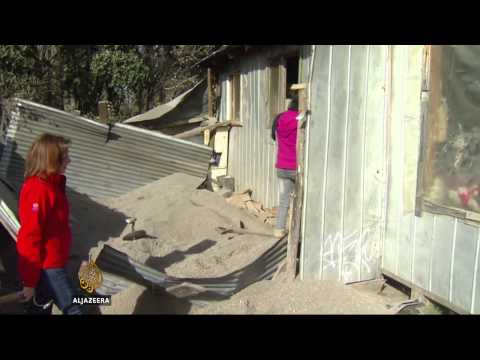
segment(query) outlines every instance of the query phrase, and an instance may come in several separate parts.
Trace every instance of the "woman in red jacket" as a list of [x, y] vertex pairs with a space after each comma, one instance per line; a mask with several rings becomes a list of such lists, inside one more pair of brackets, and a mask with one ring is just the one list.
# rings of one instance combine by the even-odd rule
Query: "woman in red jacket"
[[24, 302], [28, 302], [27, 313], [51, 314], [53, 301], [64, 314], [82, 314], [80, 306], [72, 303], [73, 299], [77, 294], [67, 274], [65, 267], [69, 258], [72, 238], [69, 223], [69, 204], [65, 193], [66, 177], [63, 175], [70, 161], [68, 150], [69, 140], [59, 136], [48, 134], [42, 134], [32, 145], [27, 155], [25, 170], [25, 180], [20, 194], [19, 209], [20, 227], [17, 238], [18, 264], [20, 276], [24, 287], [20, 294]]

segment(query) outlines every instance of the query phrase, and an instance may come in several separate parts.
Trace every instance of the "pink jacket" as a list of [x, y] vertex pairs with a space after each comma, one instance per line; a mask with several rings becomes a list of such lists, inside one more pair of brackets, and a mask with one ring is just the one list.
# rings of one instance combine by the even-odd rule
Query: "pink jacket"
[[277, 123], [276, 132], [277, 144], [278, 144], [276, 168], [280, 169], [295, 170], [297, 166], [296, 146], [297, 138], [297, 126], [298, 120], [295, 118], [299, 115], [299, 111], [289, 110], [280, 115]]

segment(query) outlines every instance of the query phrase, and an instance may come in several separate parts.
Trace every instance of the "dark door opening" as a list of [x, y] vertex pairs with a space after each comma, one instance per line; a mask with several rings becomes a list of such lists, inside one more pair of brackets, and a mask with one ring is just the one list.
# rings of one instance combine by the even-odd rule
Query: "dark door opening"
[[290, 89], [293, 84], [297, 84], [299, 81], [299, 56], [298, 52], [286, 57], [286, 93], [288, 98], [290, 98], [291, 94], [291, 90]]

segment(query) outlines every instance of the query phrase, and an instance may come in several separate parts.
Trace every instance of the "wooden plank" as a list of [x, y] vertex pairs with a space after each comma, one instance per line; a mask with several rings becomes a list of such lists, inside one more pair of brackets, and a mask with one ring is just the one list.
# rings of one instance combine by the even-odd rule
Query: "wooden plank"
[[455, 246], [454, 259], [452, 290], [452, 302], [458, 306], [469, 311], [471, 306], [473, 291], [473, 282], [475, 263], [476, 245], [478, 237], [478, 228], [459, 221], [457, 227], [457, 234]]
[[213, 77], [211, 68], [209, 67], [207, 70], [207, 77], [208, 105], [208, 112], [209, 116], [214, 116], [213, 107], [214, 98], [212, 86], [213, 86], [213, 81], [212, 77]]
[[193, 117], [195, 118], [186, 119], [166, 124], [161, 124], [157, 127], [155, 128], [160, 130], [162, 129], [166, 129], [179, 126], [192, 124], [201, 123], [209, 119], [207, 118], [209, 117]]
[[432, 46], [430, 52], [430, 67], [429, 102], [426, 128], [428, 132], [426, 136], [426, 156], [424, 166], [424, 178], [423, 189], [425, 192], [425, 197], [435, 201], [435, 197], [434, 193], [430, 194], [429, 190], [433, 188], [433, 181], [435, 180], [434, 171], [434, 160], [437, 144], [446, 140], [448, 125], [448, 115], [445, 107], [442, 101], [443, 84], [442, 83], [442, 46]]
[[405, 154], [403, 168], [404, 166], [403, 193], [403, 210], [404, 214], [414, 212], [416, 204], [417, 176], [421, 128], [420, 114], [421, 106], [422, 74], [422, 63], [423, 47], [418, 45], [408, 45], [408, 69], [405, 75], [406, 79], [406, 92], [407, 94], [405, 107], [406, 109], [404, 120], [405, 124], [404, 143]]
[[307, 85], [306, 83], [303, 83], [299, 84], [292, 84], [290, 88], [290, 90], [303, 90], [307, 89]]
[[243, 125], [235, 121], [223, 121], [225, 122], [220, 122], [206, 126], [187, 131], [179, 134], [177, 134], [173, 137], [180, 139], [183, 139], [191, 137], [202, 134], [206, 131], [210, 131], [220, 127], [235, 126], [241, 126]]
[[416, 216], [422, 216], [424, 204], [424, 190], [425, 160], [427, 152], [428, 138], [429, 134], [428, 113], [429, 93], [430, 85], [431, 46], [424, 46], [423, 58], [422, 81], [422, 86], [420, 118], [420, 142], [419, 155], [417, 167], [416, 197], [415, 204], [415, 212]]
[[429, 291], [425, 289], [421, 289], [417, 288], [413, 283], [387, 270], [382, 270], [382, 273], [386, 276], [403, 285], [409, 288], [414, 291], [418, 291], [421, 290], [426, 298], [430, 299], [451, 310], [459, 314], [468, 314], [468, 312], [461, 308], [448, 301], [448, 297], [446, 298], [442, 297], [435, 293]]
[[331, 119], [328, 137], [328, 161], [326, 177], [326, 196], [325, 209], [324, 245], [323, 256], [324, 262], [322, 271], [324, 279], [341, 280], [341, 254], [343, 246], [343, 235], [342, 222], [343, 218], [344, 178], [345, 156], [345, 134], [347, 125], [348, 89], [349, 46], [334, 46], [332, 57], [331, 100]]
[[364, 146], [364, 140], [363, 136], [364, 130], [364, 115], [366, 103], [365, 89], [367, 62], [367, 46], [353, 46], [351, 50], [351, 67], [349, 91], [349, 106], [347, 144], [345, 184], [344, 229], [344, 236], [342, 270], [343, 278], [345, 282], [353, 282], [360, 281], [360, 269], [359, 236], [361, 229], [361, 212], [362, 204], [361, 191], [358, 190], [363, 188], [362, 167], [362, 150]]

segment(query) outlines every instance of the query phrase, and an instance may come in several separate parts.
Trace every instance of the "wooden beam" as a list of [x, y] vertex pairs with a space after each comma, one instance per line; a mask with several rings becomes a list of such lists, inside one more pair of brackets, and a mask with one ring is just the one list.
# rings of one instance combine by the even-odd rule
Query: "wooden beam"
[[307, 85], [306, 83], [303, 83], [299, 84], [292, 84], [290, 88], [290, 90], [303, 90], [307, 89]]
[[182, 120], [166, 124], [162, 126], [161, 122], [156, 128], [158, 129], [162, 129], [180, 126], [185, 125], [193, 124], [197, 123], [201, 123], [207, 120], [209, 120], [208, 117], [196, 117], [188, 119]]
[[[298, 252], [300, 240], [301, 226], [303, 203], [304, 179], [304, 153], [305, 131], [301, 121], [298, 121], [297, 130], [297, 168], [296, 189], [293, 201], [292, 221], [289, 227], [287, 253], [287, 277], [294, 280], [297, 274], [298, 260]], [[307, 112], [307, 91], [306, 87], [299, 89], [299, 112]]]
[[219, 127], [232, 126], [243, 126], [237, 122], [231, 121], [226, 121], [224, 122], [218, 122], [214, 124], [206, 126], [201, 127], [178, 134], [174, 136], [175, 138], [182, 139], [188, 138], [202, 134], [207, 130], [211, 131]]
[[445, 299], [424, 289], [420, 288], [411, 282], [402, 278], [391, 272], [387, 270], [382, 268], [381, 273], [385, 276], [406, 287], [409, 288], [412, 293], [422, 291], [423, 295], [429, 299], [459, 314], [469, 314], [469, 312], [464, 310]]
[[213, 109], [213, 104], [214, 100], [213, 95], [213, 91], [212, 87], [213, 87], [212, 75], [212, 71], [210, 67], [209, 67], [207, 71], [207, 77], [208, 101], [208, 114], [211, 118], [212, 117], [214, 116]]

